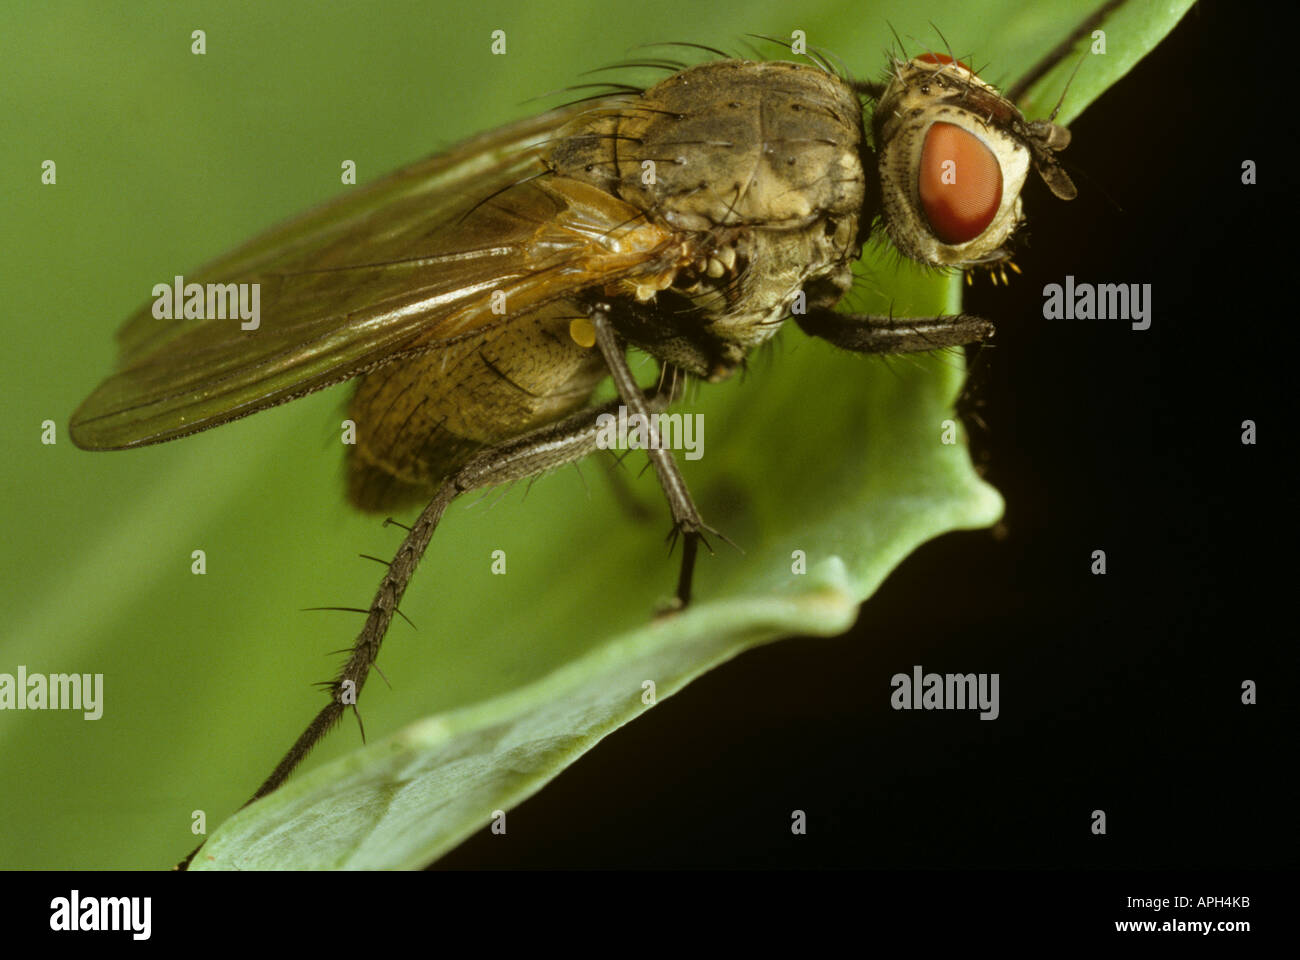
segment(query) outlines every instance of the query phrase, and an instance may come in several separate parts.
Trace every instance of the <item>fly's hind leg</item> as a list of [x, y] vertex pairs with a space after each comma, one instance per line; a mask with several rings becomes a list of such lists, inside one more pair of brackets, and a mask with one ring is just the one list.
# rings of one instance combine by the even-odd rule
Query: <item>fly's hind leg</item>
[[[344, 666], [334, 681], [329, 683], [331, 698], [245, 806], [278, 789], [315, 745], [338, 723], [347, 708], [355, 706], [403, 595], [447, 507], [457, 496], [480, 488], [530, 478], [575, 461], [597, 451], [598, 418], [603, 412], [617, 413], [617, 402], [578, 412], [555, 423], [479, 452], [446, 480], [412, 526], [391, 561], [368, 610], [367, 619]], [[643, 400], [648, 409], [657, 412], [667, 406], [667, 398], [654, 393]], [[176, 866], [185, 870], [202, 847], [198, 847]]]
[[[339, 721], [348, 706], [354, 707], [379, 652], [380, 646], [410, 581], [446, 508], [459, 495], [484, 487], [530, 478], [581, 459], [597, 450], [597, 418], [604, 412], [617, 412], [617, 403], [589, 408], [547, 426], [479, 452], [443, 482], [438, 491], [413, 524], [388, 567], [371, 604], [366, 621], [342, 670], [330, 685], [331, 699], [249, 801], [250, 804], [280, 786], [316, 743]], [[644, 400], [648, 408], [657, 412], [666, 406], [666, 398], [653, 394]]]

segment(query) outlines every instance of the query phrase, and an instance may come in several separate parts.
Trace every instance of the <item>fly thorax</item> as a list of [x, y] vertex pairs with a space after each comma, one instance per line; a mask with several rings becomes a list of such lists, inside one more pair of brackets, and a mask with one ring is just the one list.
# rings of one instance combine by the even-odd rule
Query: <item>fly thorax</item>
[[738, 363], [748, 349], [773, 335], [803, 294], [833, 301], [850, 283], [849, 263], [856, 258], [858, 223], [864, 199], [862, 104], [853, 89], [837, 76], [812, 67], [784, 62], [714, 61], [681, 71], [636, 97], [604, 101], [566, 126], [547, 159], [554, 174], [591, 183], [644, 211], [649, 220], [679, 235], [690, 254], [678, 267], [671, 288], [694, 304], [700, 326], [721, 346], [725, 363]]
[[643, 210], [656, 221], [687, 232], [744, 225], [797, 224], [828, 214], [842, 214], [861, 209], [864, 183], [860, 153], [864, 135], [860, 100], [842, 79], [814, 68], [786, 62], [714, 61], [679, 72], [633, 99], [603, 102], [570, 123], [560, 134], [548, 160], [556, 174], [590, 182]]

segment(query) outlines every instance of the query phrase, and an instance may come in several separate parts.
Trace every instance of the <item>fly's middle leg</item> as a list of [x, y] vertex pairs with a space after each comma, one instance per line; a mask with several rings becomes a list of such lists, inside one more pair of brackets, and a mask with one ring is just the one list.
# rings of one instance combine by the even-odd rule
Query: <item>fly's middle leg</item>
[[[725, 539], [703, 521], [670, 451], [652, 441], [646, 451], [669, 503], [673, 521], [672, 542], [680, 536], [683, 546], [682, 560], [674, 602], [674, 610], [683, 608], [690, 603], [693, 576], [699, 545], [705, 542], [704, 533], [711, 533]], [[600, 349], [618, 392], [629, 413], [643, 418], [643, 422], [650, 422], [646, 395], [634, 379], [626, 359], [626, 348], [616, 333], [611, 315], [611, 306], [603, 302], [590, 305], [589, 314], [596, 337], [596, 345]]]

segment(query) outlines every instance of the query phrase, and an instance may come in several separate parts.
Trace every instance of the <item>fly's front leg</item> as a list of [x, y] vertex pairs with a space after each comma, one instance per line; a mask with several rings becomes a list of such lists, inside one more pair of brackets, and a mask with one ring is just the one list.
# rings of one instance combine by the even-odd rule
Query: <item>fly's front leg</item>
[[[681, 609], [690, 603], [693, 573], [699, 545], [704, 539], [704, 532], [718, 533], [703, 522], [670, 451], [662, 448], [656, 441], [657, 436], [652, 430], [650, 446], [646, 451], [668, 500], [674, 524], [672, 538], [681, 536], [683, 543], [683, 557], [674, 603], [675, 609]], [[590, 305], [590, 319], [596, 335], [596, 342], [609, 369], [621, 399], [631, 415], [640, 415], [646, 424], [652, 424], [645, 395], [634, 379], [626, 360], [625, 348], [615, 333], [608, 304], [598, 303]]]
[[978, 317], [963, 314], [902, 320], [886, 317], [840, 313], [828, 308], [814, 307], [805, 315], [794, 318], [804, 332], [847, 350], [864, 353], [887, 354], [921, 352], [985, 341], [993, 337], [994, 327], [990, 322]]

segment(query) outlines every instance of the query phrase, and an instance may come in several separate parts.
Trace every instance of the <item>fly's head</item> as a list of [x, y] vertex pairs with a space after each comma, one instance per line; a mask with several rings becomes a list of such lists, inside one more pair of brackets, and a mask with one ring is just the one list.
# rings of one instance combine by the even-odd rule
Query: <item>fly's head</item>
[[961, 62], [942, 54], [927, 53], [907, 61], [896, 61], [876, 105], [872, 125], [878, 160], [882, 219], [891, 240], [900, 252], [917, 262], [938, 267], [991, 266], [1012, 257], [1012, 239], [1023, 223], [1020, 194], [1032, 166], [1057, 198], [1072, 199], [1077, 190], [1055, 157], [1071, 141], [1068, 129], [1049, 120], [1027, 121], [1013, 103]]

